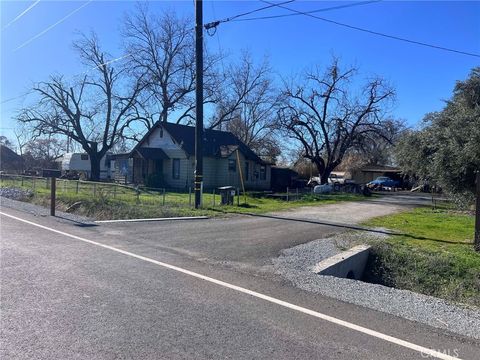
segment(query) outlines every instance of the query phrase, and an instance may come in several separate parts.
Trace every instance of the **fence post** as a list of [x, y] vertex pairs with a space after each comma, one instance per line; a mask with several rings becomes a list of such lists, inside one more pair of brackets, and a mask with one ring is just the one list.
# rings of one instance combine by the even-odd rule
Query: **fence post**
[[162, 199], [162, 204], [164, 207], [165, 203], [165, 191], [166, 193], [165, 188], [163, 188]]
[[288, 203], [289, 200], [289, 187], [287, 187], [287, 192], [286, 199]]
[[25, 177], [21, 176], [21, 184], [22, 188], [24, 185], [24, 178]]
[[241, 205], [240, 204], [240, 190], [237, 186], [237, 206]]
[[32, 183], [33, 187], [33, 192], [35, 192], [36, 188], [36, 181], [35, 177], [32, 178], [33, 184]]
[[213, 195], [212, 206], [215, 207], [215, 187], [213, 190]]
[[136, 191], [136, 201], [138, 205], [140, 203], [139, 194], [140, 196], [140, 192], [137, 188]]
[[50, 204], [50, 214], [51, 216], [55, 216], [56, 197], [56, 179], [57, 178], [53, 177], [51, 179], [51, 185]]
[[78, 194], [79, 190], [79, 180], [77, 180], [76, 185], [76, 194]]
[[189, 188], [189, 207], [193, 206], [192, 205], [192, 193], [191, 189], [192, 190], [190, 186]]

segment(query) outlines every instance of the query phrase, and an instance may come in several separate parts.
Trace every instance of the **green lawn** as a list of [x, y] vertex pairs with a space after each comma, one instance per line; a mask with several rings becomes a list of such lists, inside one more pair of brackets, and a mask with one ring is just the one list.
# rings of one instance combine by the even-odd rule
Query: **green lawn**
[[474, 223], [474, 216], [449, 210], [433, 210], [429, 208], [419, 208], [406, 212], [373, 219], [365, 223], [366, 226], [387, 228], [403, 234], [389, 237], [387, 241], [374, 243], [373, 249], [376, 256], [368, 276], [370, 281], [379, 282], [387, 285], [423, 293], [458, 302], [462, 302], [480, 306], [480, 253], [473, 251]]
[[[295, 194], [290, 195], [291, 201], [249, 194], [245, 198], [242, 194], [239, 199], [235, 197], [233, 206], [219, 206], [220, 195], [211, 193], [203, 193], [203, 209], [196, 210], [192, 208], [194, 198], [193, 194], [168, 191], [156, 191], [152, 189], [137, 191], [134, 188], [105, 183], [94, 183], [79, 181], [57, 180], [57, 207], [61, 210], [65, 210], [74, 204], [80, 202], [73, 212], [97, 219], [121, 219], [203, 215], [214, 216], [221, 216], [232, 213], [264, 213], [291, 209], [302, 206], [309, 206], [329, 204], [344, 201], [356, 201], [365, 199], [362, 195], [346, 194], [317, 195], [307, 194], [300, 194], [298, 201]], [[39, 178], [34, 180], [30, 178], [2, 179], [0, 186], [7, 187], [14, 187], [33, 191], [34, 196], [23, 200], [49, 207], [49, 198], [50, 194], [49, 185], [45, 179]]]

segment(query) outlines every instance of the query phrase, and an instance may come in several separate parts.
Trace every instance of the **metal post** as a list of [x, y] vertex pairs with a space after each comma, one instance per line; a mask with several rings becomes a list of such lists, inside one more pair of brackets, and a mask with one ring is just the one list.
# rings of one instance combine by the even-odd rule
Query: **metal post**
[[214, 208], [215, 206], [215, 202], [216, 204], [215, 199], [215, 189], [213, 189], [213, 197], [212, 204]]
[[192, 189], [193, 188], [189, 187], [189, 207], [193, 206], [192, 205]]
[[55, 216], [56, 197], [56, 179], [57, 178], [53, 177], [51, 179], [51, 185], [50, 204], [50, 214], [51, 216]]
[[196, 57], [196, 114], [195, 137], [195, 208], [198, 209], [201, 205], [201, 192], [203, 180], [203, 149], [202, 145], [203, 139], [203, 4], [202, 0], [195, 0], [195, 20], [196, 18], [195, 31]]
[[163, 188], [163, 192], [162, 197], [163, 195], [162, 204], [164, 207], [165, 203], [165, 188]]
[[477, 252], [480, 252], [480, 171], [477, 171], [476, 178], [476, 211], [475, 230], [475, 234], [474, 247]]

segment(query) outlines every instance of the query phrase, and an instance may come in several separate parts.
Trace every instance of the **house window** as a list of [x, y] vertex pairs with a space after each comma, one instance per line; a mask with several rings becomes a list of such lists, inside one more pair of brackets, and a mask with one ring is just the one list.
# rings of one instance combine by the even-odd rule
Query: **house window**
[[180, 179], [180, 159], [173, 159], [172, 162], [172, 178], [175, 179]]
[[266, 167], [267, 166], [264, 165], [260, 166], [260, 180], [266, 180]]
[[88, 154], [81, 154], [81, 160], [89, 160], [89, 158]]
[[229, 159], [228, 162], [228, 171], [232, 172], [236, 172], [236, 161], [233, 159]]
[[245, 175], [245, 181], [248, 181], [249, 177], [249, 162], [245, 162], [245, 172], [244, 177]]

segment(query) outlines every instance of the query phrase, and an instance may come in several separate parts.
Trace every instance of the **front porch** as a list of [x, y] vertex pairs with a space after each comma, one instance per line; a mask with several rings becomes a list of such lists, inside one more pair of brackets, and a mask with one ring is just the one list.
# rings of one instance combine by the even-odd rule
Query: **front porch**
[[139, 148], [134, 151], [132, 155], [133, 161], [133, 182], [136, 184], [146, 184], [149, 176], [154, 175], [158, 175], [163, 176], [163, 170], [164, 160], [168, 160], [169, 158], [163, 150], [158, 148]]

